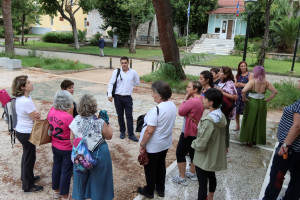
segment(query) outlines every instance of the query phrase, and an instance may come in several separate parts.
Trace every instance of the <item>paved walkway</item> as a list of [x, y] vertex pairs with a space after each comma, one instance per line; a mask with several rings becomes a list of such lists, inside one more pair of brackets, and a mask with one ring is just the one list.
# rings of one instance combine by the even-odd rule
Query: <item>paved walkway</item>
[[[228, 160], [228, 169], [217, 173], [218, 186], [215, 196], [215, 200], [228, 200], [239, 199], [243, 200], [250, 199], [258, 199], [264, 179], [271, 157], [272, 151], [270, 151], [274, 146], [276, 140], [275, 136], [277, 125], [273, 123], [267, 123], [268, 141], [268, 145], [265, 147], [248, 148], [238, 143], [239, 133], [232, 131], [235, 125], [233, 121], [231, 124], [231, 145], [230, 152], [231, 156]], [[53, 101], [53, 94], [58, 90], [60, 82], [66, 78], [71, 78], [75, 82], [76, 88], [74, 97], [77, 102], [83, 94], [89, 93], [96, 97], [100, 108], [105, 108], [112, 115], [116, 116], [115, 110], [113, 104], [107, 101], [106, 93], [107, 83], [111, 75], [112, 71], [108, 69], [95, 70], [62, 75], [51, 75], [43, 76], [43, 73], [28, 70], [16, 71], [10, 72], [0, 67], [0, 73], [4, 76], [0, 83], [0, 87], [9, 89], [12, 79], [19, 74], [29, 74], [31, 79], [35, 81], [32, 97], [38, 100], [49, 101]], [[198, 183], [190, 181], [188, 187], [182, 186], [172, 183], [172, 177], [178, 173], [175, 161], [168, 173], [166, 180], [166, 199], [197, 199], [197, 193]], [[44, 51], [43, 55], [47, 57], [56, 57], [75, 60], [96, 66], [101, 66], [108, 68], [109, 64], [109, 58], [87, 55], [67, 53], [48, 52]], [[155, 104], [149, 94], [133, 93], [134, 105], [134, 120], [141, 114], [148, 112]], [[141, 75], [151, 72], [151, 62], [137, 60], [133, 60], [133, 68]], [[188, 74], [198, 75], [202, 70], [206, 70], [207, 68], [193, 66], [189, 66], [185, 69]], [[180, 130], [182, 126], [182, 118], [177, 115], [175, 127]], [[26, 55], [28, 50], [20, 49], [16, 49], [16, 54]], [[271, 81], [286, 79], [290, 79], [286, 77], [274, 76]], [[113, 58], [113, 66], [119, 66], [119, 58]], [[137, 88], [138, 90], [143, 88]]]
[[[90, 55], [71, 53], [56, 52], [48, 51], [37, 51], [38, 53], [45, 57], [52, 57], [73, 60], [73, 61], [77, 61], [77, 60], [83, 63], [89, 64], [93, 66], [100, 67], [109, 68], [110, 64], [110, 57], [102, 57], [95, 55]], [[133, 59], [133, 69], [136, 70], [140, 77], [141, 76], [150, 73], [152, 69], [152, 62], [143, 60]], [[267, 74], [267, 80], [271, 81], [272, 83], [277, 82], [283, 81], [284, 80], [296, 82], [299, 78], [295, 77], [283, 76]], [[205, 70], [209, 70], [211, 69], [207, 67], [193, 66], [186, 66], [184, 70], [186, 74], [189, 74], [199, 76], [200, 73]], [[19, 55], [28, 55], [28, 49], [21, 49], [15, 48], [15, 53]], [[112, 62], [113, 68], [116, 68], [120, 66], [120, 59], [118, 58], [112, 58]], [[4, 47], [0, 47], [0, 51], [4, 51]], [[236, 71], [234, 71], [235, 75]]]

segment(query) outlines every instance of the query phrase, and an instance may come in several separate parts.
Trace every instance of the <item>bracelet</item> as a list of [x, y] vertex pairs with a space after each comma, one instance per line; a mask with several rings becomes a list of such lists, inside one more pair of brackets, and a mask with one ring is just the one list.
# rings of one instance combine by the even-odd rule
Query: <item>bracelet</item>
[[107, 125], [109, 125], [109, 122], [106, 122]]

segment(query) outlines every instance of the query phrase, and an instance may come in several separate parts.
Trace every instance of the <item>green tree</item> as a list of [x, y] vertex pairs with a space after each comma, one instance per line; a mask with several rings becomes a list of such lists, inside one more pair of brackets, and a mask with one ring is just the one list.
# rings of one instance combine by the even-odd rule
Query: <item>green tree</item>
[[163, 54], [165, 63], [170, 64], [175, 68], [175, 77], [181, 80], [187, 79], [186, 78], [186, 77], [183, 69], [180, 62], [180, 58], [179, 51], [178, 47], [176, 43], [176, 40], [173, 29], [172, 14], [170, 0], [152, 0], [153, 5], [155, 9], [155, 11], [157, 18], [158, 29], [161, 47]]
[[21, 0], [23, 1], [17, 0], [12, 0], [12, 10], [13, 20], [13, 24], [21, 24], [16, 28], [20, 28], [22, 37], [21, 40], [21, 44], [24, 45], [24, 32], [25, 26], [27, 26], [31, 24], [39, 22], [38, 21], [39, 13], [39, 5], [35, 3], [37, 2], [34, 0]]
[[109, 27], [110, 27], [114, 30], [114, 34], [118, 35], [118, 39], [125, 45], [128, 43], [130, 31], [130, 25], [131, 17], [130, 13], [126, 12], [124, 12], [124, 10], [120, 5], [125, 1], [123, 0], [96, 0], [95, 8], [98, 10], [104, 20], [104, 24], [101, 28], [105, 30]]
[[113, 28], [119, 37], [122, 42], [127, 44], [129, 38], [130, 39], [129, 52], [132, 53], [136, 53], [136, 35], [139, 25], [147, 21], [152, 19], [154, 15], [154, 10], [152, 5], [151, 0], [112, 0], [115, 2], [113, 3], [109, 0], [98, 0], [96, 6], [99, 12], [104, 19], [105, 25], [101, 28], [105, 29], [109, 27], [109, 26]]
[[130, 39], [129, 52], [132, 53], [136, 53], [136, 35], [139, 25], [147, 21], [152, 19], [154, 15], [154, 11], [151, 0], [130, 0], [126, 1], [124, 2], [120, 5], [124, 10], [125, 11], [129, 13], [131, 18], [130, 23]]
[[[190, 1], [190, 9], [189, 26], [189, 30], [194, 33], [196, 33], [199, 35], [205, 32], [206, 32], [207, 28], [208, 16], [208, 12], [217, 8], [217, 4], [218, 0], [203, 0], [199, 1]], [[173, 22], [181, 28], [181, 30], [186, 30], [187, 22], [187, 18], [188, 0], [171, 0], [172, 9], [173, 15]]]
[[63, 18], [70, 22], [71, 25], [74, 38], [75, 48], [79, 50], [79, 45], [77, 29], [75, 15], [78, 10], [81, 9], [85, 12], [87, 12], [95, 8], [95, 0], [38, 0], [39, 4], [41, 5], [41, 9], [45, 14], [54, 15], [58, 15], [57, 10]]
[[4, 23], [5, 47], [5, 52], [13, 54], [14, 52], [14, 48], [13, 31], [12, 21], [11, 8], [11, 0], [2, 0], [1, 2], [2, 14]]
[[273, 4], [274, 0], [265, 0], [265, 19], [264, 34], [263, 38], [258, 55], [257, 61], [258, 65], [263, 66], [264, 66], [265, 56], [268, 47], [269, 37], [269, 33], [270, 19], [270, 15], [271, 5]]
[[300, 18], [294, 18], [296, 17], [288, 18], [286, 17], [285, 19], [275, 22], [274, 24], [270, 26], [270, 30], [276, 35], [275, 41], [276, 39], [277, 43], [278, 51], [281, 52], [292, 53], [293, 51], [295, 41], [297, 37], [298, 27], [300, 19]]

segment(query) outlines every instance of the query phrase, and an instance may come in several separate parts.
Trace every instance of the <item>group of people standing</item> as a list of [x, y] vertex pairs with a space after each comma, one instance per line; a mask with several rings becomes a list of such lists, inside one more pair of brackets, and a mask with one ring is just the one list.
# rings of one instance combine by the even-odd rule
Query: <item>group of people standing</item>
[[[238, 66], [238, 73], [234, 78], [231, 68], [225, 66], [201, 72], [198, 81], [192, 81], [188, 84], [185, 97], [178, 109], [178, 114], [183, 117], [183, 125], [176, 152], [179, 174], [172, 179], [175, 184], [188, 185], [186, 178], [199, 182], [198, 200], [212, 200], [216, 189], [217, 182], [215, 172], [228, 168], [226, 159], [229, 155], [229, 127], [230, 121], [236, 119], [236, 130], [241, 129], [240, 134], [241, 141], [250, 146], [257, 144], [266, 144], [266, 103], [276, 96], [277, 91], [270, 82], [265, 79], [264, 67], [256, 66], [251, 74], [247, 68], [247, 63], [242, 61]], [[70, 199], [69, 190], [71, 177], [73, 173], [73, 189], [72, 198], [80, 200], [86, 198], [106, 200], [114, 198], [112, 167], [111, 158], [106, 140], [110, 140], [113, 134], [108, 118], [104, 120], [96, 116], [97, 110], [97, 102], [92, 95], [84, 95], [77, 106], [73, 99], [74, 83], [68, 79], [61, 83], [61, 91], [57, 92], [54, 98], [54, 103], [47, 116], [52, 136], [53, 165], [52, 174], [53, 199]], [[165, 196], [166, 157], [168, 149], [172, 146], [172, 138], [177, 110], [175, 105], [170, 99], [172, 95], [172, 90], [166, 82], [160, 81], [154, 82], [151, 87], [153, 100], [157, 105], [150, 110], [144, 117], [144, 123], [139, 140], [134, 134], [133, 127], [133, 101], [131, 96], [133, 89], [140, 81], [136, 71], [128, 67], [129, 61], [127, 57], [122, 57], [120, 60], [122, 68], [114, 70], [108, 86], [108, 100], [114, 102], [118, 118], [121, 139], [125, 138], [126, 129], [124, 113], [126, 117], [128, 138], [135, 142], [140, 141], [139, 152], [147, 152], [149, 162], [144, 167], [146, 182], [146, 186], [137, 188], [138, 193], [150, 198], [154, 198], [154, 190], [161, 197]], [[271, 179], [264, 200], [273, 200], [282, 186], [274, 188], [272, 182], [278, 182], [278, 172], [285, 174], [287, 170], [291, 170], [291, 182], [286, 194], [286, 199], [296, 200], [300, 195], [296, 188], [299, 186], [299, 165], [300, 139], [299, 135], [300, 113], [300, 104], [297, 102], [285, 110], [284, 114], [285, 118], [280, 122], [278, 136], [280, 143], [278, 147], [278, 154], [275, 155], [271, 172]], [[16, 102], [16, 110], [18, 117], [17, 130], [17, 138], [23, 146], [23, 152], [21, 164], [21, 171], [22, 189], [26, 192], [35, 192], [42, 191], [43, 187], [34, 184], [41, 178], [38, 176], [34, 176], [33, 169], [35, 162], [35, 146], [28, 141], [34, 120], [40, 118], [40, 114], [37, 110], [29, 94], [33, 87], [27, 76], [19, 76], [14, 79], [12, 87], [13, 95], [17, 97]], [[86, 173], [77, 173], [70, 158], [74, 138], [84, 138], [93, 157], [98, 160], [98, 164]], [[186, 157], [188, 153], [192, 161], [190, 171], [186, 171]], [[281, 156], [289, 151], [289, 158], [283, 161]], [[266, 90], [270, 90], [271, 94], [266, 100], [264, 95]], [[244, 115], [240, 128], [239, 116]], [[224, 104], [228, 104], [226, 109]], [[207, 192], [207, 182], [209, 187]]]

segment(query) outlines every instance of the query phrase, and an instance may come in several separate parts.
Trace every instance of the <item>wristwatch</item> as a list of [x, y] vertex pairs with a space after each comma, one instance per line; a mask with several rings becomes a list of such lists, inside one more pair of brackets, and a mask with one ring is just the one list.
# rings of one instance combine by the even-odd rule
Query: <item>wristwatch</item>
[[285, 142], [282, 146], [286, 148], [289, 148], [293, 145], [287, 145]]

